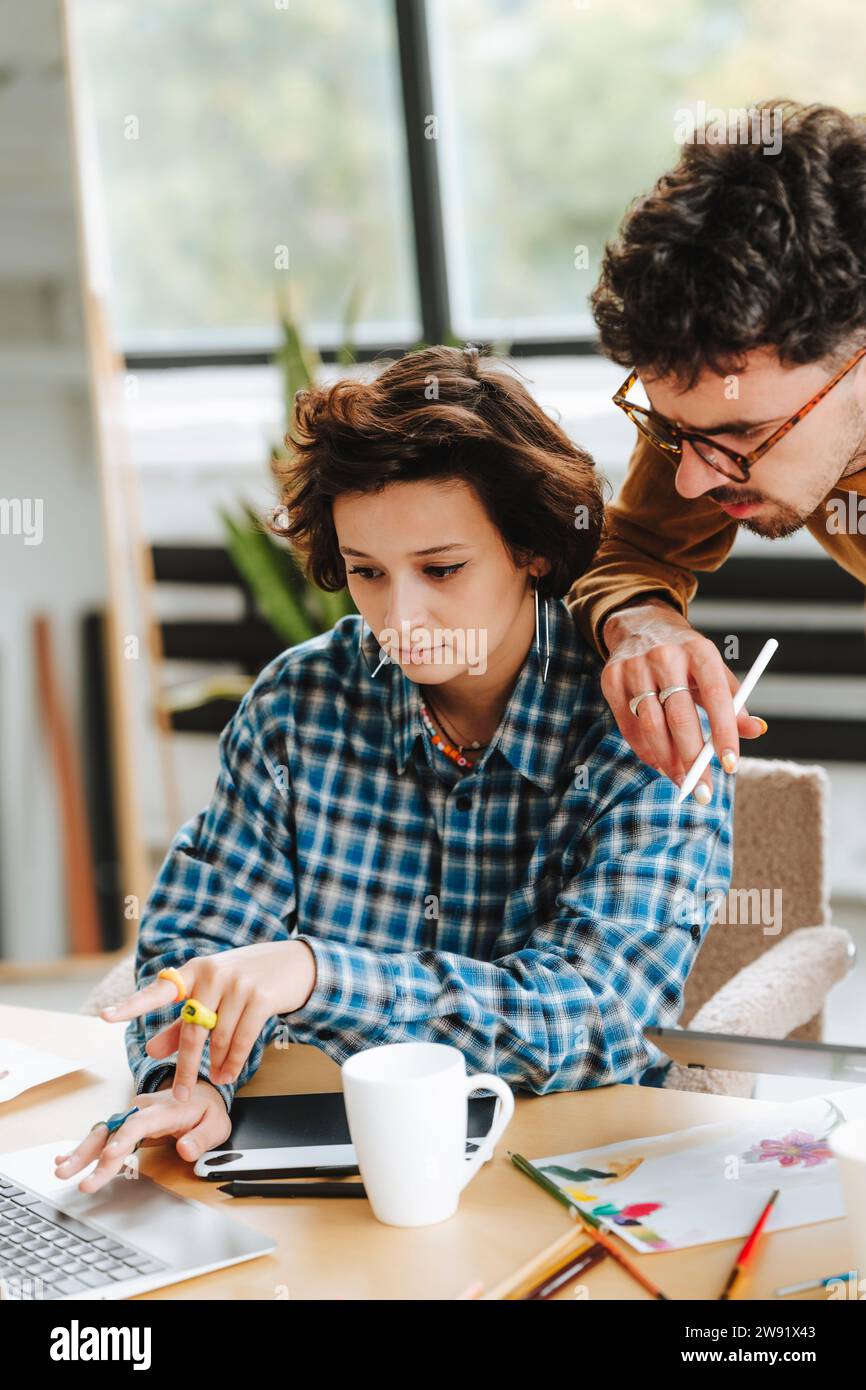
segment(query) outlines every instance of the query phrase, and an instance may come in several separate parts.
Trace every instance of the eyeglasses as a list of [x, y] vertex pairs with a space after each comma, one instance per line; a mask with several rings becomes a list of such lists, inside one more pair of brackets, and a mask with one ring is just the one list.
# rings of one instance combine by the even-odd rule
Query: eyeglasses
[[748, 481], [752, 466], [817, 405], [866, 354], [865, 345], [802, 407], [750, 453], [742, 454], [718, 443], [707, 434], [682, 429], [664, 416], [625, 399], [627, 393], [639, 376], [637, 369], [632, 371], [624, 384], [613, 397], [613, 403], [625, 412], [637, 427], [657, 449], [664, 453], [678, 466], [681, 460], [683, 440], [689, 442], [704, 462], [730, 479], [741, 482]]

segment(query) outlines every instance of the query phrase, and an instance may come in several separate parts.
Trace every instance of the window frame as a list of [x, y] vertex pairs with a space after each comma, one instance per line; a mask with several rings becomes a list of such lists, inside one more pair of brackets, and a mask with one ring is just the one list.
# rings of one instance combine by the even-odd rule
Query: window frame
[[[428, 0], [392, 0], [395, 22], [412, 225], [415, 275], [423, 341], [431, 344], [456, 341], [452, 323], [445, 239], [436, 143], [424, 137], [424, 117], [435, 108], [428, 30]], [[209, 349], [181, 351], [140, 350], [124, 353], [125, 366], [128, 371], [187, 367], [265, 365], [274, 361], [273, 349]], [[596, 334], [541, 339], [521, 336], [508, 339], [508, 354], [515, 357], [597, 355], [600, 350]], [[399, 356], [411, 348], [411, 343], [380, 342], [357, 347], [353, 356], [361, 363], [384, 355]], [[332, 363], [340, 360], [340, 348], [316, 345], [323, 362]]]

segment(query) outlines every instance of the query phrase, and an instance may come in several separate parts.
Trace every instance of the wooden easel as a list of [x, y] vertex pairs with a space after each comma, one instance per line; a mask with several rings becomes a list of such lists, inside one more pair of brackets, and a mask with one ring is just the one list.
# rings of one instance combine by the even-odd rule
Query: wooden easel
[[134, 945], [139, 915], [152, 881], [143, 829], [139, 770], [144, 750], [136, 747], [134, 711], [137, 696], [136, 677], [146, 680], [164, 798], [167, 830], [172, 834], [180, 820], [170, 737], [171, 723], [162, 701], [158, 675], [163, 658], [161, 635], [152, 600], [154, 577], [150, 547], [141, 538], [138, 479], [131, 461], [123, 407], [124, 362], [114, 345], [106, 309], [106, 276], [99, 260], [100, 238], [96, 235], [91, 136], [81, 100], [83, 71], [71, 0], [62, 0], [61, 11], [73, 167], [85, 336], [88, 354], [93, 426], [100, 477], [109, 590], [106, 655], [111, 716], [111, 742], [122, 896], [138, 905], [127, 919], [127, 949]]

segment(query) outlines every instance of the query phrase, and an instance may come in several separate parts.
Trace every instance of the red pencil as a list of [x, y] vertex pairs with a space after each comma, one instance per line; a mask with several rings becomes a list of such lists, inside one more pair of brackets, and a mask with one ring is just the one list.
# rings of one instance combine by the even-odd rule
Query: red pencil
[[725, 1286], [720, 1296], [721, 1300], [728, 1299], [741, 1275], [746, 1268], [754, 1252], [759, 1236], [780, 1193], [780, 1189], [775, 1189], [767, 1202], [754, 1227], [738, 1254], [737, 1259]]

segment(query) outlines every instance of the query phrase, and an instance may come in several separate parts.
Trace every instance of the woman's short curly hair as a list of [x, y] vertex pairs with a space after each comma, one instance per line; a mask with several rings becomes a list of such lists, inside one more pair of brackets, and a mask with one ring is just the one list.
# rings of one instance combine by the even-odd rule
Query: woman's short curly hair
[[463, 481], [473, 488], [517, 565], [538, 554], [549, 562], [549, 571], [538, 580], [539, 595], [562, 596], [590, 565], [601, 538], [605, 505], [594, 463], [541, 408], [519, 378], [498, 361], [472, 348], [433, 346], [408, 352], [368, 382], [349, 379], [297, 392], [292, 427], [286, 437], [289, 458], [274, 462], [281, 495], [268, 529], [289, 540], [309, 579], [324, 590], [335, 591], [346, 586], [346, 571], [332, 517], [332, 501], [341, 494], [382, 491], [389, 484], [434, 479]]
[[605, 247], [600, 279], [590, 301], [604, 351], [616, 362], [693, 386], [703, 368], [722, 373], [741, 368], [744, 353], [759, 347], [771, 347], [784, 362], [799, 364], [847, 355], [866, 333], [866, 119], [825, 105], [801, 105], [778, 98], [751, 108], [774, 120], [775, 154], [760, 143], [686, 143], [677, 165], [629, 208], [616, 238]]

